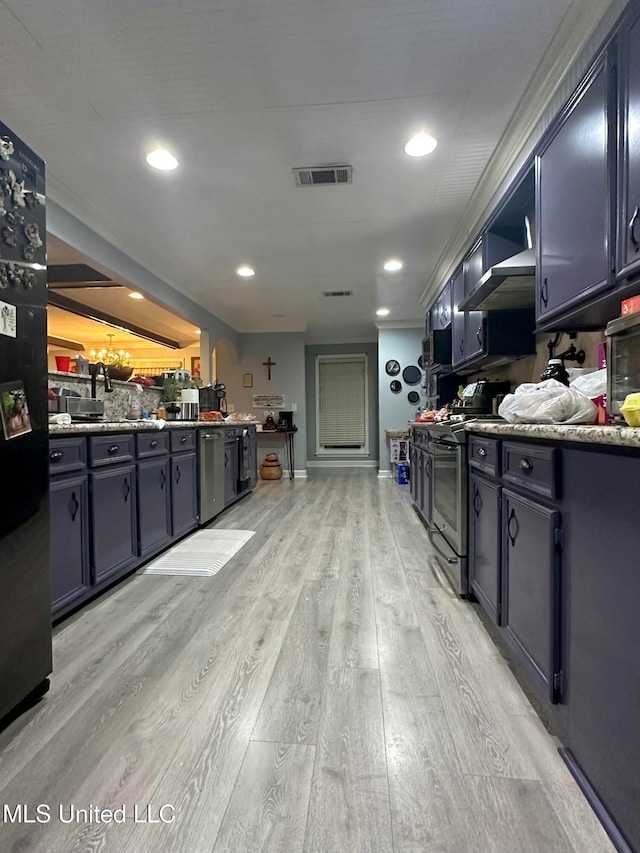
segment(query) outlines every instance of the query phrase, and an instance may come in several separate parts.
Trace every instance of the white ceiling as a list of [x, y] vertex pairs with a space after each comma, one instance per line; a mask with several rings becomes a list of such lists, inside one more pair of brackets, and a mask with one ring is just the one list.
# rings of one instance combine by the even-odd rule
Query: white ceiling
[[[391, 308], [390, 321], [422, 321], [419, 296], [545, 50], [573, 0], [246, 0], [108, 0], [0, 0], [0, 48], [3, 59], [0, 117], [47, 161], [49, 192], [56, 201], [134, 259], [240, 331], [306, 330], [314, 338], [371, 338], [378, 305]], [[296, 189], [291, 167], [343, 162], [353, 165], [353, 186]], [[145, 152], [158, 142], [172, 149], [182, 165], [173, 174], [153, 171], [144, 162]], [[436, 153], [419, 161], [403, 153], [404, 141], [423, 128], [440, 139]], [[403, 258], [405, 269], [393, 276], [382, 271], [382, 262], [391, 255]], [[255, 279], [239, 280], [234, 270], [245, 261], [256, 268]], [[350, 299], [322, 299], [322, 290], [354, 289]]]

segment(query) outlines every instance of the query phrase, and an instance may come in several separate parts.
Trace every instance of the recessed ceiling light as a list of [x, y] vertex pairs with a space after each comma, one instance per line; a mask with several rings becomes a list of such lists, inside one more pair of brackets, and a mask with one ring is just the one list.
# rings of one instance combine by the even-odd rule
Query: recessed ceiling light
[[384, 263], [384, 271], [394, 272], [400, 270], [403, 266], [403, 262], [398, 259], [390, 259]]
[[237, 269], [237, 274], [242, 277], [248, 278], [253, 277], [255, 273], [254, 269], [247, 265], [243, 265]]
[[159, 170], [170, 171], [176, 169], [178, 165], [177, 159], [169, 152], [164, 149], [157, 148], [146, 155], [146, 160], [149, 165]]
[[142, 300], [145, 298], [144, 295], [138, 292], [131, 292], [129, 295], [130, 298], [138, 300]]
[[409, 156], [416, 157], [422, 157], [434, 151], [438, 144], [436, 139], [427, 133], [422, 132], [411, 138], [406, 144], [404, 150]]
[[201, 334], [201, 330], [199, 329], [195, 329], [194, 331], [196, 335], [200, 335]]
[[376, 312], [377, 316], [385, 316], [389, 315], [390, 311], [390, 309], [386, 308], [379, 308]]

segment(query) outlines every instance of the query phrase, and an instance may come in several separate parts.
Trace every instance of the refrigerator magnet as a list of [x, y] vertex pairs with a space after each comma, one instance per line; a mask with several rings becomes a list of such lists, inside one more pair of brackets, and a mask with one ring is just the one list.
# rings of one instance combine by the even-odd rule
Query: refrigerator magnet
[[13, 338], [16, 338], [16, 306], [0, 301], [0, 334]]
[[4, 439], [8, 440], [31, 432], [32, 428], [26, 396], [22, 382], [0, 384], [0, 417]]

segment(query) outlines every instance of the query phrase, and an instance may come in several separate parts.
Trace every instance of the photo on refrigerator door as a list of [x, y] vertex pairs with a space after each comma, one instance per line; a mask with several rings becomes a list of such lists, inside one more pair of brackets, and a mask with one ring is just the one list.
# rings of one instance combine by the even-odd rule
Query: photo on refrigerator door
[[0, 384], [0, 419], [4, 438], [8, 440], [33, 431], [25, 391], [22, 382]]

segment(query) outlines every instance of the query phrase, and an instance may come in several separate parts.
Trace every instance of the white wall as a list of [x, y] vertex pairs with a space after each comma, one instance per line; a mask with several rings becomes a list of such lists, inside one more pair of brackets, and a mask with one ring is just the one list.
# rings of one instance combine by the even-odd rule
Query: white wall
[[[404, 329], [379, 329], [378, 352], [379, 432], [380, 436], [379, 449], [379, 471], [386, 471], [390, 469], [388, 444], [385, 437], [385, 430], [407, 429], [407, 421], [414, 419], [418, 406], [424, 406], [424, 398], [421, 392], [421, 385], [409, 386], [402, 380], [402, 370], [409, 365], [418, 365], [418, 359], [422, 352], [422, 340], [424, 336], [424, 326], [418, 328]], [[401, 371], [397, 377], [389, 376], [385, 371], [385, 363], [393, 358], [400, 363]], [[420, 402], [416, 404], [408, 403], [407, 394], [412, 390], [420, 392]], [[395, 395], [390, 389], [390, 382], [395, 378], [402, 383], [402, 391]]]

